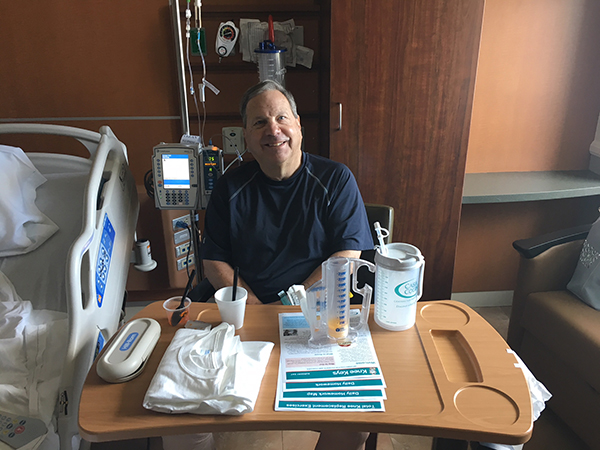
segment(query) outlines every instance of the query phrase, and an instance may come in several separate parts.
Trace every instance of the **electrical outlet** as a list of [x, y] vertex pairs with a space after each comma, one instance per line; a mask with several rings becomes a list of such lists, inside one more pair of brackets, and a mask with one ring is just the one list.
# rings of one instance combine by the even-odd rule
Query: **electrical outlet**
[[240, 154], [244, 151], [244, 141], [242, 129], [241, 127], [222, 127], [223, 145], [223, 152], [226, 154], [236, 154], [236, 147]]
[[178, 258], [182, 256], [186, 255], [190, 248], [190, 242], [189, 242], [182, 244], [175, 247], [176, 253], [176, 257]]
[[189, 230], [184, 230], [174, 233], [174, 244], [177, 245], [184, 243], [182, 242], [190, 241], [190, 232], [187, 231]]
[[195, 256], [196, 255], [192, 254], [187, 258], [187, 263], [185, 257], [177, 260], [177, 270], [179, 271], [184, 270], [187, 268], [186, 267], [195, 265]]
[[186, 215], [173, 219], [172, 220], [173, 231], [176, 231], [181, 230], [186, 228], [179, 227], [175, 224], [180, 221], [185, 223], [190, 227], [191, 227], [191, 223], [190, 216]]

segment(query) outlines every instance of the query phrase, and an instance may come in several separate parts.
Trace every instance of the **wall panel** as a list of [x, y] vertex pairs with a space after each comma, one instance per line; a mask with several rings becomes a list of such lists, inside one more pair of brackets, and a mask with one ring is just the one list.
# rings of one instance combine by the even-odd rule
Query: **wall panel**
[[589, 145], [593, 140], [600, 107], [600, 53], [597, 46], [600, 41], [600, 3], [594, 0], [487, 0], [485, 10], [466, 169], [467, 173], [517, 171], [574, 170], [587, 168]]
[[[600, 109], [600, 3], [593, 0], [486, 0], [466, 169], [467, 173], [519, 171], [517, 172], [587, 169], [589, 160], [589, 146], [593, 140]], [[513, 290], [518, 258], [511, 245], [512, 241], [596, 219], [598, 203], [592, 199], [571, 200], [495, 205], [464, 205], [460, 224], [454, 283], [454, 292]]]
[[0, 77], [0, 118], [134, 116], [173, 115], [178, 113], [170, 21], [167, 1], [151, 0], [143, 3], [102, 1], [90, 2], [58, 0], [50, 2], [2, 2], [0, 9], [0, 22], [4, 34], [0, 46], [0, 58], [3, 62]]
[[599, 196], [570, 199], [494, 204], [463, 205], [456, 257], [453, 292], [504, 291], [514, 290], [519, 260], [518, 252], [512, 248], [512, 242], [550, 232], [592, 222], [598, 217]]

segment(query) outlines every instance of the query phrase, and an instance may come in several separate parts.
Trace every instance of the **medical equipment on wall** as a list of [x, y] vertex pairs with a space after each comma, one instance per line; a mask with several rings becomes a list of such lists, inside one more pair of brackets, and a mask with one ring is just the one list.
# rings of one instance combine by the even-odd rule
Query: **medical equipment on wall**
[[[179, 86], [180, 112], [182, 123], [182, 136], [190, 135], [190, 125], [188, 105], [188, 95], [193, 100], [199, 121], [199, 129], [198, 136], [204, 136], [204, 127], [206, 120], [205, 88], [207, 87], [217, 95], [221, 92], [206, 79], [206, 62], [204, 56], [206, 52], [206, 41], [201, 16], [201, 0], [196, 0], [195, 3], [196, 27], [192, 27], [192, 12], [190, 6], [190, 0], [187, 1], [187, 7], [185, 11], [185, 48], [182, 36], [181, 13], [178, 0], [169, 0], [176, 50], [176, 57]], [[201, 57], [202, 77], [201, 82], [196, 85], [191, 60], [192, 55]], [[202, 105], [203, 114], [200, 113], [199, 101]], [[186, 69], [189, 74], [186, 80]]]
[[268, 23], [268, 39], [260, 43], [258, 48], [254, 50], [258, 57], [259, 81], [271, 80], [275, 81], [285, 87], [285, 81], [284, 77], [286, 72], [284, 53], [288, 49], [281, 47], [276, 47], [275, 42], [273, 23], [272, 16], [269, 14]]
[[215, 45], [215, 49], [217, 54], [221, 57], [226, 57], [230, 55], [234, 49], [236, 43], [239, 35], [239, 30], [232, 21], [222, 22], [218, 30]]
[[156, 261], [152, 259], [151, 248], [150, 241], [146, 239], [138, 239], [136, 238], [132, 257], [132, 261], [136, 269], [140, 271], [147, 272], [155, 269], [157, 265]]
[[206, 209], [210, 196], [218, 178], [222, 173], [223, 164], [222, 151], [214, 146], [208, 146], [201, 149], [198, 144], [168, 144], [162, 143], [154, 147], [153, 164], [153, 178], [155, 206], [160, 209], [170, 209], [174, 210], [183, 209], [189, 210]]
[[186, 17], [186, 29], [190, 32], [192, 47], [192, 55], [207, 55], [206, 36], [205, 30], [202, 26], [201, 9], [201, 0], [196, 0], [194, 6], [194, 25], [193, 29], [190, 24], [191, 15], [190, 4], [190, 0], [187, 0]]
[[197, 56], [201, 54], [206, 55], [206, 43], [205, 32], [204, 28], [191, 28], [190, 32], [191, 38], [191, 49], [192, 55]]
[[[308, 342], [309, 346], [317, 348], [326, 345], [336, 344], [349, 345], [357, 338], [357, 331], [367, 324], [372, 294], [372, 287], [366, 283], [362, 289], [358, 289], [357, 282], [357, 275], [359, 267], [366, 266], [371, 272], [375, 272], [375, 266], [370, 262], [360, 259], [340, 257], [332, 257], [322, 263], [322, 279], [310, 287], [306, 292], [306, 296], [300, 295], [300, 303], [303, 314], [310, 327], [311, 337]], [[358, 314], [358, 324], [351, 323], [350, 292], [351, 287], [354, 292], [361, 294], [363, 298], [362, 307]]]

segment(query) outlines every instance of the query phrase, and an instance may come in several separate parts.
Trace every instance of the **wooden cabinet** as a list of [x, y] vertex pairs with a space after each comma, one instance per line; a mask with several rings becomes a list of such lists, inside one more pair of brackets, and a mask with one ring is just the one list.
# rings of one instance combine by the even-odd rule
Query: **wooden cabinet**
[[347, 164], [355, 174], [365, 202], [390, 204], [395, 210], [394, 241], [411, 243], [421, 249], [426, 259], [424, 299], [439, 299], [450, 298], [459, 221], [471, 111], [483, 10], [482, 0], [330, 0], [330, 63], [325, 95], [329, 116], [329, 157]]

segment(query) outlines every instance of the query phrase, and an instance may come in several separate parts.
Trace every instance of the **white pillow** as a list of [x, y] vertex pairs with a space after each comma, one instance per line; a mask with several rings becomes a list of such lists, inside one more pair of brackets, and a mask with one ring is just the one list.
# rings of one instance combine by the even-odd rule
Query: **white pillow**
[[0, 257], [19, 255], [35, 250], [58, 230], [58, 226], [39, 210], [35, 203], [36, 197], [36, 189], [46, 181], [45, 177], [38, 171], [21, 148], [0, 145]]
[[583, 244], [582, 249], [573, 276], [567, 285], [567, 289], [585, 303], [597, 310], [600, 310], [600, 219], [597, 219], [593, 224]]

